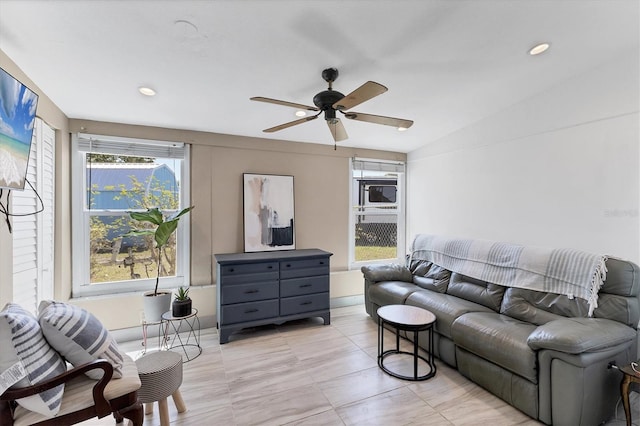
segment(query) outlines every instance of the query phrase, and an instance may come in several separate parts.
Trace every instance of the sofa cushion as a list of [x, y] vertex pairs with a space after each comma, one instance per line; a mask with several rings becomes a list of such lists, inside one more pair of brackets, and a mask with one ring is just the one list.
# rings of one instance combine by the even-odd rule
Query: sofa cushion
[[441, 335], [451, 338], [451, 326], [455, 319], [460, 316], [469, 312], [492, 312], [489, 308], [467, 300], [461, 299], [451, 295], [443, 294], [428, 290], [419, 290], [410, 294], [406, 300], [407, 305], [417, 306], [428, 310], [436, 316], [436, 321], [434, 330]]
[[613, 257], [609, 257], [606, 261], [607, 273], [606, 279], [600, 291], [618, 295], [636, 297], [640, 292], [640, 268], [634, 263]]
[[454, 321], [451, 328], [452, 336], [455, 344], [474, 354], [491, 362], [534, 383], [538, 382], [536, 353], [529, 345], [527, 341], [530, 334], [535, 330], [536, 326], [510, 317], [493, 312], [472, 312], [463, 315]]
[[420, 276], [424, 277], [428, 273], [429, 269], [433, 266], [432, 262], [425, 260], [412, 260], [408, 267], [411, 273], [415, 276]]
[[372, 284], [369, 288], [368, 292], [369, 300], [375, 304], [375, 305], [382, 306], [393, 304], [404, 304], [407, 297], [416, 291], [421, 289], [413, 283], [401, 281], [384, 281], [378, 283]]
[[620, 322], [628, 326], [635, 328], [638, 324], [640, 316], [640, 307], [638, 303], [638, 299], [634, 297], [628, 297], [600, 292], [598, 299], [598, 306], [594, 312], [594, 318], [605, 318]]
[[484, 281], [476, 279], [457, 273], [452, 273], [447, 289], [447, 293], [485, 306], [497, 312], [500, 310], [503, 296], [505, 291], [505, 287]]
[[530, 290], [514, 288], [508, 288], [505, 293], [500, 311], [501, 313], [523, 321], [538, 325], [541, 325], [553, 320], [565, 317], [586, 317], [588, 313], [588, 306], [585, 300], [578, 298], [569, 299], [567, 296]]
[[[113, 378], [120, 378], [122, 374], [123, 359], [116, 342], [108, 331], [96, 317], [84, 309], [70, 304], [51, 301], [41, 301], [39, 308], [39, 320], [43, 333], [49, 344], [59, 352], [68, 361], [75, 367], [102, 357], [113, 365]], [[102, 371], [87, 371], [88, 376], [96, 380], [102, 377]]]
[[635, 328], [640, 320], [640, 308], [638, 304], [637, 296], [640, 291], [640, 268], [634, 263], [611, 257], [607, 259], [606, 264], [608, 270], [606, 279], [599, 293], [598, 302], [598, 306], [594, 312], [594, 317], [601, 318], [606, 318], [621, 322]]
[[[26, 375], [11, 387], [18, 388], [28, 387], [66, 372], [66, 365], [60, 355], [47, 343], [35, 316], [18, 305], [9, 302], [0, 313], [0, 374], [17, 365], [21, 365]], [[19, 404], [27, 409], [49, 417], [56, 415], [60, 408], [64, 390], [64, 383], [44, 392], [18, 400]]]
[[413, 276], [413, 282], [422, 288], [434, 291], [441, 293], [445, 293], [449, 284], [451, 273], [450, 271], [438, 265], [433, 264], [426, 272], [424, 276], [416, 275]]

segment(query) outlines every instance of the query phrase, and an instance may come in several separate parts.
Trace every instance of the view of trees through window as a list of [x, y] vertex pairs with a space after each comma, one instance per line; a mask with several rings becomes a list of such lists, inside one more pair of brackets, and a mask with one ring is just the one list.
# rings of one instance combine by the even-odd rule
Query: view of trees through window
[[[128, 212], [156, 207], [166, 214], [171, 214], [180, 208], [179, 169], [169, 161], [153, 158], [90, 153], [86, 153], [86, 207], [89, 213], [90, 284], [109, 282], [155, 278], [158, 252], [154, 248], [153, 236], [125, 236], [131, 229], [142, 229], [150, 225], [130, 219]], [[175, 232], [161, 253], [161, 276], [176, 276], [176, 234]]]

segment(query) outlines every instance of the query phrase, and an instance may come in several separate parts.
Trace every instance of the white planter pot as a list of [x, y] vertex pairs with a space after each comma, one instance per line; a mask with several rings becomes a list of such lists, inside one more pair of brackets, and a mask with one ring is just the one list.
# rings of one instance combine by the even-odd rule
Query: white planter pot
[[154, 297], [153, 291], [144, 294], [143, 301], [145, 320], [147, 323], [160, 322], [162, 314], [170, 310], [172, 295], [170, 292], [159, 292]]

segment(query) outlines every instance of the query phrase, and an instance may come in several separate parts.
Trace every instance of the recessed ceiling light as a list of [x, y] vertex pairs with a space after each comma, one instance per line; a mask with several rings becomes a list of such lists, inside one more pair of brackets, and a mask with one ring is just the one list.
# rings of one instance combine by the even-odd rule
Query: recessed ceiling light
[[146, 87], [139, 87], [139, 89], [138, 89], [140, 93], [146, 96], [153, 96], [157, 93], [152, 88]]
[[529, 54], [533, 56], [538, 55], [548, 50], [551, 44], [547, 43], [541, 43], [529, 49]]
[[299, 117], [303, 117], [306, 116], [306, 112], [302, 110], [297, 110], [299, 111], [296, 111], [295, 115]]

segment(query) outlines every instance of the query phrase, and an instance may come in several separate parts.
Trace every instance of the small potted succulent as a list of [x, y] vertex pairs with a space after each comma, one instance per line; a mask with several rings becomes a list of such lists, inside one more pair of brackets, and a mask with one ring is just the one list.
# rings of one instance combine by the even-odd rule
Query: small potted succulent
[[172, 317], [182, 317], [190, 315], [192, 311], [192, 301], [188, 294], [189, 292], [189, 288], [180, 286], [174, 295], [174, 300], [172, 303]]

